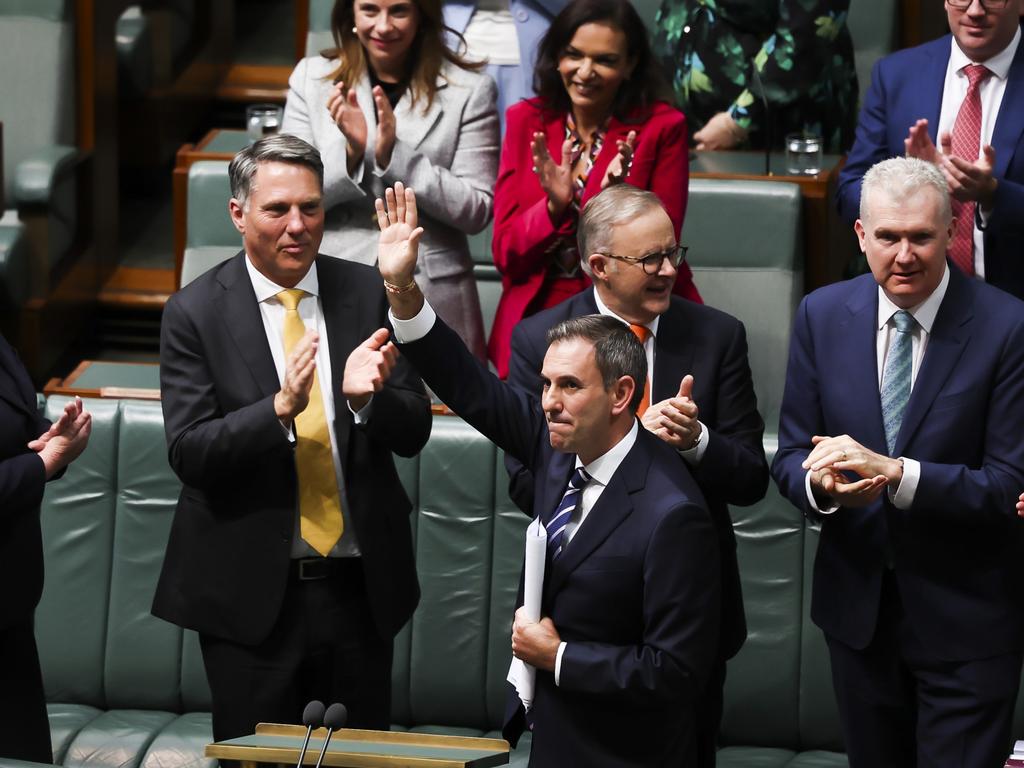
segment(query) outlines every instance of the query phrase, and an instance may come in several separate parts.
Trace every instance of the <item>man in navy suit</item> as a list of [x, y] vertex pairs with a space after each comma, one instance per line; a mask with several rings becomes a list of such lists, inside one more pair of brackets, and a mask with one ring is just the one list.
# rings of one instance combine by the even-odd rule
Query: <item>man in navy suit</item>
[[[889, 55], [876, 64], [860, 115], [855, 141], [839, 180], [838, 203], [841, 214], [850, 222], [857, 219], [862, 175], [874, 164], [889, 157], [907, 155], [933, 162], [944, 172], [962, 232], [963, 256], [955, 240], [951, 257], [957, 266], [967, 266], [965, 271], [1017, 296], [1024, 297], [1024, 261], [1019, 257], [1024, 238], [1024, 117], [1024, 48], [1020, 44], [1020, 17], [1024, 12], [1024, 0], [946, 0], [945, 6], [952, 35]], [[977, 70], [976, 89], [971, 86]], [[975, 112], [968, 108], [973, 99]]]
[[[533, 470], [536, 509], [549, 534], [540, 621], [532, 621], [519, 609], [511, 636], [513, 655], [536, 668], [536, 685], [529, 715], [534, 729], [530, 765], [595, 767], [692, 765], [695, 753], [693, 715], [716, 655], [720, 603], [717, 535], [700, 491], [673, 449], [639, 425], [635, 415], [646, 376], [646, 356], [635, 336], [617, 319], [593, 315], [569, 320], [552, 329], [542, 371], [544, 382], [541, 402], [489, 374], [425, 303], [413, 278], [418, 240], [414, 195], [398, 185], [387, 193], [387, 210], [377, 201], [382, 233], [378, 263], [392, 307], [392, 320], [401, 351], [431, 387], [459, 415]], [[524, 710], [512, 691], [505, 734], [514, 744], [525, 726]]]
[[1012, 745], [1011, 725], [1024, 645], [1024, 584], [1018, 575], [1024, 551], [1024, 533], [1013, 506], [1024, 479], [1024, 303], [949, 266], [945, 254], [953, 228], [946, 178], [931, 162], [897, 157], [878, 164], [865, 175], [857, 233], [872, 274], [820, 289], [803, 299], [795, 321], [773, 475], [782, 493], [821, 526], [814, 576], [811, 617], [824, 631], [851, 766], [1001, 766]]
[[42, 678], [33, 629], [33, 616], [43, 588], [43, 557], [39, 510], [46, 482], [60, 476], [67, 465], [84, 451], [91, 429], [91, 417], [78, 398], [68, 404], [58, 420], [51, 424], [38, 413], [35, 390], [14, 349], [0, 335], [0, 595], [0, 662], [3, 666], [0, 685], [0, 757], [45, 763], [53, 760]]
[[[764, 424], [759, 414], [749, 366], [745, 330], [740, 321], [716, 309], [681, 299], [671, 293], [682, 252], [676, 241], [671, 220], [655, 194], [629, 185], [614, 185], [589, 201], [581, 216], [578, 234], [584, 267], [594, 282], [594, 287], [518, 323], [513, 333], [508, 382], [540, 398], [542, 390], [541, 372], [549, 329], [566, 319], [598, 313], [613, 317], [643, 333], [649, 372], [649, 405], [640, 416], [643, 427], [676, 449], [706, 498], [719, 537], [723, 602], [719, 652], [707, 694], [698, 710], [699, 766], [714, 766], [727, 660], [737, 653], [747, 637], [734, 534], [727, 504], [748, 505], [763, 499], [768, 483], [768, 469], [762, 443]], [[526, 514], [533, 514], [533, 475], [527, 468], [507, 454], [505, 463], [510, 475], [510, 496]]]

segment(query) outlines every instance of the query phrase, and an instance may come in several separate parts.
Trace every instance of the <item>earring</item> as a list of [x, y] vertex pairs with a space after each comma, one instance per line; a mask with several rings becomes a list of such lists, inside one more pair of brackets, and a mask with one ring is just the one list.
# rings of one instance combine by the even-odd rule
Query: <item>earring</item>
[[357, 34], [357, 29], [354, 25], [352, 28], [352, 32], [353, 34]]

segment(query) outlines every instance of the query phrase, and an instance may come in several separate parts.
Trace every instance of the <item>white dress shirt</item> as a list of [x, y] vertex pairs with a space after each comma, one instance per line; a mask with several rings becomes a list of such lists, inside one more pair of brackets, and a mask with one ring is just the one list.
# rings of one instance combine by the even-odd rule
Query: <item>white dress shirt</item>
[[[330, 438], [332, 459], [341, 502], [344, 528], [342, 536], [328, 555], [332, 557], [360, 555], [360, 551], [349, 515], [342, 468], [333, 425], [335, 418], [335, 404], [333, 394], [329, 344], [320, 299], [316, 265], [314, 262], [307, 273], [294, 287], [306, 291], [296, 308], [307, 329], [316, 329], [319, 339], [316, 357], [316, 369]], [[283, 385], [286, 367], [283, 328], [286, 309], [276, 297], [285, 288], [275, 283], [258, 271], [246, 255], [245, 264], [258, 302], [267, 340], [278, 376], [279, 383]], [[298, 511], [296, 511], [291, 557], [319, 557], [318, 553], [301, 538]], [[371, 404], [354, 414], [357, 423], [363, 423], [369, 416]], [[294, 433], [289, 428], [287, 432], [289, 440], [294, 441]]]
[[[951, 52], [945, 77], [938, 129], [936, 138], [944, 132], [951, 132], [968, 88], [968, 79], [962, 68], [975, 63], [982, 64], [993, 73], [981, 83], [979, 89], [982, 111], [982, 120], [979, 149], [987, 144], [991, 145], [994, 128], [1006, 87], [1009, 70], [1020, 41], [1021, 33], [1018, 27], [1011, 42], [1003, 51], [983, 62], [975, 62], [968, 58], [958, 45], [954, 37], [951, 41]], [[975, 270], [977, 277], [985, 279], [983, 232], [975, 224], [973, 233]], [[979, 212], [984, 222], [987, 213], [979, 207]]]
[[[912, 335], [912, 360], [911, 387], [912, 391], [926, 351], [932, 328], [949, 283], [949, 270], [948, 265], [939, 284], [929, 297], [919, 304], [907, 310], [914, 318], [916, 322]], [[878, 296], [876, 345], [878, 386], [881, 391], [881, 381], [886, 359], [894, 337], [895, 327], [892, 318], [900, 308], [896, 306], [879, 285]], [[912, 458], [900, 457], [903, 464], [903, 475], [896, 490], [886, 489], [895, 508], [906, 510], [911, 507], [920, 479], [920, 463]], [[823, 514], [831, 514], [839, 508], [836, 504], [825, 509], [819, 506], [812, 492], [810, 470], [805, 477], [805, 486], [808, 500], [812, 508]]]
[[[656, 316], [651, 322], [646, 325], [650, 333], [643, 345], [646, 356], [653, 403], [654, 377], [657, 333], [660, 323], [660, 316]], [[690, 465], [698, 465], [706, 452], [710, 437], [710, 434], [704, 424], [698, 420], [700, 431], [695, 445], [687, 449], [677, 451]], [[607, 307], [601, 298], [595, 285], [592, 289], [599, 314], [613, 317], [627, 325], [632, 325]]]

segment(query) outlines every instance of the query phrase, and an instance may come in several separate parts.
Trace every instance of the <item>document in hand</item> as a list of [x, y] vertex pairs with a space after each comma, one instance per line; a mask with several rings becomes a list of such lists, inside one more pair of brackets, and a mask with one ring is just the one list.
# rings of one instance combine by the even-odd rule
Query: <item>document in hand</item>
[[[526, 532], [523, 606], [528, 618], [533, 621], [539, 621], [544, 577], [547, 543], [547, 530], [538, 517], [531, 523]], [[517, 658], [513, 657], [506, 680], [514, 686], [528, 713], [533, 703], [536, 671], [534, 667]]]

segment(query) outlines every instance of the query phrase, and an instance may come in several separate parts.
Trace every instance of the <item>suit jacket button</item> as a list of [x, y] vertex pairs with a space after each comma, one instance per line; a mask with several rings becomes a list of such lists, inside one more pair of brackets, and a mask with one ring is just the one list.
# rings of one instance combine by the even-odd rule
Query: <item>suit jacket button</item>
[[529, 18], [529, 13], [524, 9], [520, 9], [516, 11], [516, 20], [520, 22], [526, 22]]

